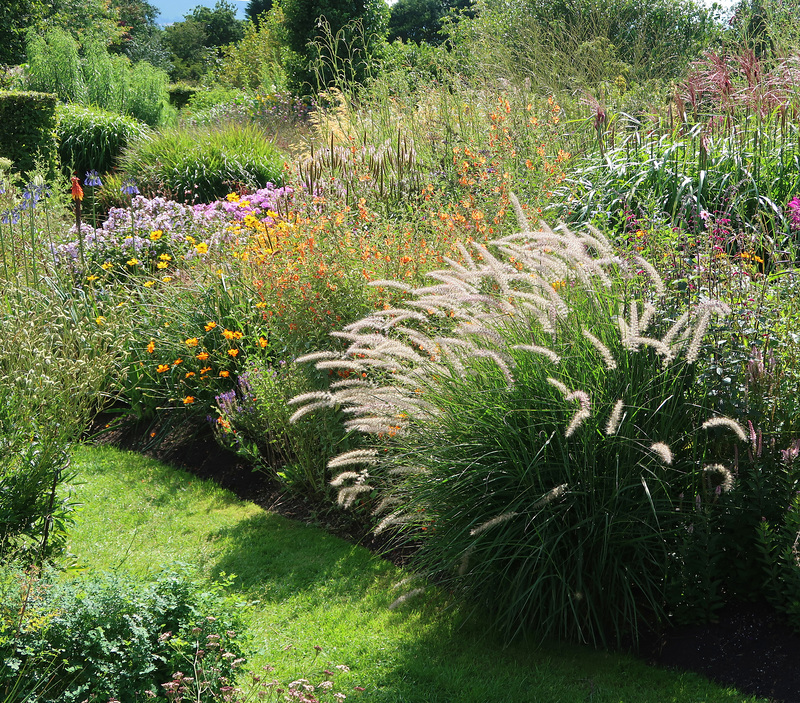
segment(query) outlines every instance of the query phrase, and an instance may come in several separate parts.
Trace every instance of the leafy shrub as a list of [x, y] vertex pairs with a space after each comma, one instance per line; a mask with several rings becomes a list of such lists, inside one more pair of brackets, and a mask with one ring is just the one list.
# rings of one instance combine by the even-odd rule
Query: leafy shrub
[[[524, 631], [595, 643], [618, 643], [636, 635], [641, 622], [664, 619], [667, 577], [676, 566], [674, 547], [692, 517], [690, 506], [703, 478], [707, 432], [698, 427], [708, 417], [692, 394], [702, 337], [713, 316], [726, 308], [711, 301], [674, 319], [654, 269], [640, 257], [628, 262], [618, 257], [599, 232], [582, 236], [545, 230], [506, 237], [490, 248], [476, 244], [473, 255], [463, 249], [461, 262], [433, 274], [433, 284], [418, 290], [383, 281], [376, 284], [408, 291], [405, 305], [376, 312], [336, 334], [350, 345], [344, 353], [322, 352], [303, 358], [342, 376], [325, 391], [300, 395], [294, 421], [321, 407], [341, 407], [351, 418], [345, 428], [370, 436], [374, 448], [355, 450], [331, 460], [329, 468], [345, 470], [335, 481], [342, 504], [373, 506], [378, 532], [393, 528], [419, 546], [414, 562], [419, 571], [464, 592], [492, 611], [507, 637]], [[720, 419], [724, 428], [744, 433], [732, 420]]]
[[99, 109], [72, 104], [60, 106], [58, 110], [58, 127], [59, 155], [62, 166], [66, 171], [82, 175], [93, 169], [103, 174], [114, 169], [123, 149], [135, 139], [144, 136], [147, 132], [146, 126], [134, 119], [120, 114]]
[[[0, 670], [0, 686], [14, 684], [19, 672], [29, 671], [29, 686], [42, 677], [50, 678], [45, 691], [36, 698], [44, 703], [78, 703], [86, 699], [144, 701], [151, 693], [161, 697], [163, 684], [171, 680], [173, 672], [197, 665], [207, 668], [207, 676], [232, 680], [236, 668], [244, 661], [239, 635], [243, 626], [243, 602], [223, 592], [230, 586], [230, 577], [209, 587], [177, 572], [164, 572], [148, 582], [139, 582], [124, 574], [108, 574], [58, 581], [50, 575], [5, 569], [0, 584], [4, 596], [0, 608], [0, 648], [3, 664]], [[208, 654], [200, 663], [196, 652], [203, 647]], [[8, 702], [25, 700], [22, 690]]]
[[202, 127], [194, 129], [178, 128], [165, 129], [151, 138], [139, 141], [126, 152], [121, 161], [122, 169], [135, 179], [144, 193], [169, 195], [179, 202], [209, 202], [223, 197], [232, 190], [242, 187], [253, 189], [262, 188], [271, 183], [281, 183], [283, 179], [283, 157], [260, 129], [251, 125], [222, 124], [215, 127]]

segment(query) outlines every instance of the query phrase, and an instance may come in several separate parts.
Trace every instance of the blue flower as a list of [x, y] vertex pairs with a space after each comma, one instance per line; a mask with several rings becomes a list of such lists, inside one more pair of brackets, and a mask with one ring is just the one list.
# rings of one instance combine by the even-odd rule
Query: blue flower
[[128, 179], [123, 182], [121, 189], [121, 193], [128, 195], [139, 195], [140, 192], [132, 179]]
[[85, 180], [84, 185], [88, 187], [102, 187], [102, 182], [96, 170], [93, 170], [86, 172]]

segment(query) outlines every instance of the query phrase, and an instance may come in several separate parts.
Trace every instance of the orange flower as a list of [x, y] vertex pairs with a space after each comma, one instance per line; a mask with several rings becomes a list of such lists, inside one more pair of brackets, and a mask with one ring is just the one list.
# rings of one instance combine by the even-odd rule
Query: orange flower
[[151, 354], [154, 352], [155, 346], [154, 340], [151, 340], [147, 346], [146, 347], [147, 352]]
[[259, 344], [261, 348], [264, 348], [268, 346], [268, 339], [267, 339], [262, 336], [263, 337], [259, 337]]
[[79, 178], [76, 175], [71, 178], [72, 187], [71, 188], [72, 199], [76, 201], [83, 201], [83, 191], [81, 187]]
[[185, 340], [185, 344], [190, 347], [194, 347], [198, 345], [198, 339], [196, 338], [189, 338]]
[[191, 404], [195, 402], [195, 398], [192, 396], [187, 396], [183, 399], [183, 403], [186, 405]]
[[204, 351], [196, 355], [196, 358], [201, 361], [206, 361], [209, 357], [209, 356], [208, 352]]
[[210, 367], [203, 367], [200, 371], [201, 375], [209, 372], [213, 369]]
[[185, 378], [187, 378], [187, 379], [196, 375], [195, 372], [191, 371], [190, 371], [185, 374]]
[[209, 321], [205, 326], [205, 331], [210, 331], [214, 329], [217, 325], [217, 323], [213, 321]]
[[224, 378], [228, 378], [230, 374], [228, 371], [224, 370], [222, 371], [220, 371], [220, 377]]
[[178, 365], [182, 363], [183, 363], [183, 361], [180, 357], [173, 362], [174, 365]]
[[170, 365], [166, 364], [159, 364], [155, 370], [159, 373], [163, 373], [169, 370], [170, 369]]
[[239, 349], [234, 349], [229, 349], [227, 353], [228, 353], [228, 355], [232, 357], [236, 357], [239, 353]]

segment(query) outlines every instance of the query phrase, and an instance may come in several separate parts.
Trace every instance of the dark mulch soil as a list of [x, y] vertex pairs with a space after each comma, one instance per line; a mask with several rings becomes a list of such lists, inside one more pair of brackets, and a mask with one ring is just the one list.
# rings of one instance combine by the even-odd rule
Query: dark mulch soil
[[[647, 639], [641, 646], [641, 656], [651, 664], [696, 672], [724, 685], [779, 703], [800, 703], [800, 636], [789, 628], [783, 616], [764, 604], [745, 603], [729, 607], [720, 613], [716, 623], [677, 627]], [[204, 478], [210, 479], [244, 499], [289, 518], [315, 524], [350, 542], [359, 544], [399, 564], [406, 562], [408, 554], [371, 537], [358, 524], [330, 511], [319, 511], [319, 507], [282, 492], [279, 484], [263, 473], [255, 471], [232, 453], [220, 447], [209, 433], [174, 432], [156, 448], [147, 446], [149, 434], [128, 429], [102, 435], [100, 440], [145, 453]]]

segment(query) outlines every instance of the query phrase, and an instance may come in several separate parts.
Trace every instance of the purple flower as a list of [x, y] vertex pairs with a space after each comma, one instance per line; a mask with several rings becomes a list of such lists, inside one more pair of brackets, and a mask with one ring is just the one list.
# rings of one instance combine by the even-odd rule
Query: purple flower
[[96, 170], [93, 170], [86, 172], [85, 180], [84, 185], [88, 187], [102, 187], [102, 182]]
[[128, 195], [139, 195], [140, 192], [132, 179], [128, 179], [123, 182], [121, 189], [121, 193]]
[[800, 230], [800, 196], [795, 196], [788, 204], [788, 212], [790, 224], [793, 230]]

